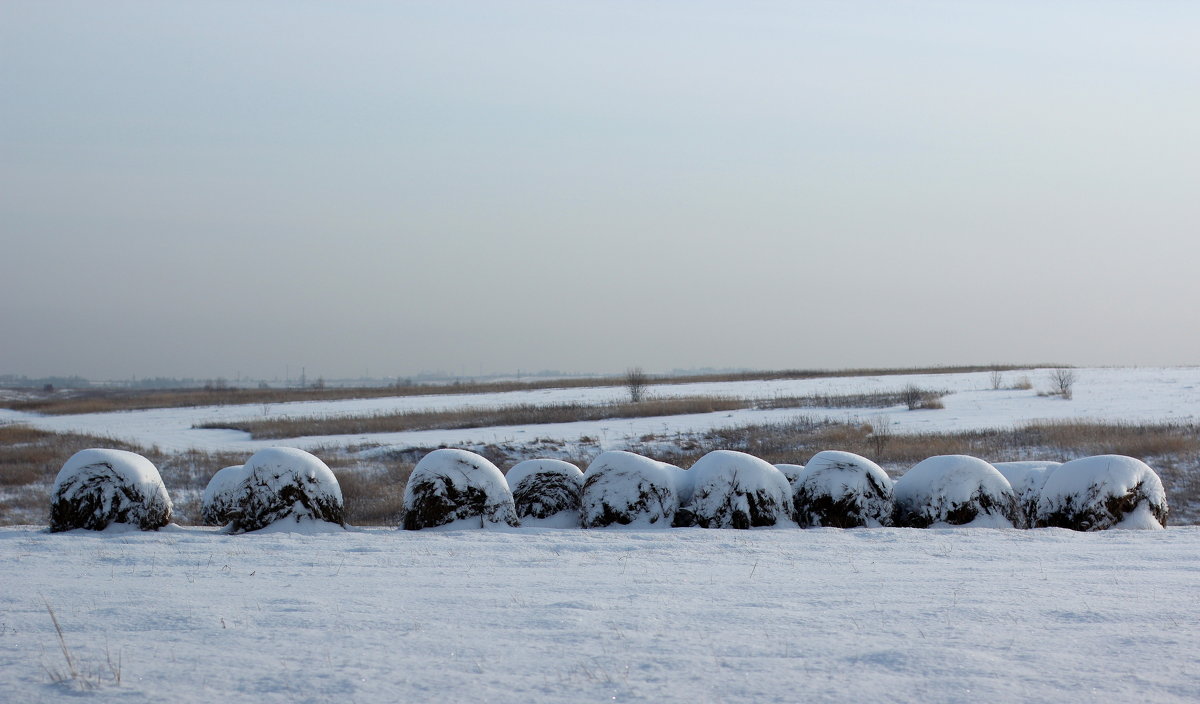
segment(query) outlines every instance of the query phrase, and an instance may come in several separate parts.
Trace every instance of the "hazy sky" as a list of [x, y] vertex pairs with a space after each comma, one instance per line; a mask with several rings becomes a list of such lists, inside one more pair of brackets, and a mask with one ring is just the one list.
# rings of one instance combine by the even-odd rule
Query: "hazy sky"
[[0, 373], [90, 376], [281, 376], [305, 366], [309, 377], [555, 369], [582, 371], [718, 366], [771, 368], [1055, 361], [1084, 364], [1200, 364], [1200, 4], [1192, 2], [430, 2], [70, 2], [3, 0], [0, 14]]

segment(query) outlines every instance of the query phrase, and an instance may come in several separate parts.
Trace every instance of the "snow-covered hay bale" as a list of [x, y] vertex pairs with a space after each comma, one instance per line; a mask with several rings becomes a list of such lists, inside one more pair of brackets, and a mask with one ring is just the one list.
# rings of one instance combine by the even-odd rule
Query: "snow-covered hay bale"
[[928, 458], [913, 467], [894, 484], [897, 525], [922, 528], [938, 525], [970, 525], [988, 527], [1015, 527], [1019, 521], [1012, 488], [1002, 474], [986, 461], [965, 455], [945, 455]]
[[261, 450], [250, 457], [242, 468], [245, 474], [235, 507], [230, 513], [232, 532], [237, 533], [258, 530], [283, 519], [292, 518], [297, 522], [309, 519], [344, 525], [344, 507], [342, 494], [336, 477], [324, 462], [306, 451], [287, 447], [274, 447]]
[[866, 527], [884, 527], [893, 525], [894, 504], [892, 479], [875, 463], [854, 453], [835, 451], [822, 451], [813, 456], [794, 482], [794, 498], [797, 521], [801, 527], [832, 527], [843, 528]]
[[548, 519], [564, 512], [573, 512], [577, 515], [581, 507], [583, 480], [583, 473], [578, 467], [568, 462], [552, 459], [534, 459], [521, 462], [512, 467], [506, 475], [507, 484], [512, 493], [518, 518]]
[[670, 527], [679, 506], [678, 487], [682, 479], [679, 468], [625, 451], [605, 451], [595, 458], [584, 473], [581, 524], [585, 528], [619, 525]]
[[794, 491], [798, 480], [804, 469], [804, 465], [790, 464], [775, 464], [776, 469], [782, 472], [792, 486]]
[[232, 519], [232, 512], [237, 508], [243, 489], [243, 484], [248, 474], [243, 464], [223, 468], [214, 475], [206, 487], [202, 496], [201, 509], [201, 519], [207, 525], [227, 525]]
[[53, 484], [50, 513], [50, 531], [55, 532], [77, 529], [102, 530], [113, 524], [129, 524], [144, 530], [155, 530], [170, 523], [173, 506], [157, 468], [146, 458], [131, 452], [107, 449], [85, 449], [74, 454], [62, 467]]
[[793, 501], [791, 486], [784, 474], [766, 461], [742, 452], [718, 449], [703, 456], [688, 471], [693, 475], [694, 489], [692, 500], [688, 507], [694, 516], [695, 524], [707, 528], [733, 528], [744, 529], [792, 523]]
[[1062, 463], [1051, 461], [1013, 461], [1010, 462], [993, 463], [993, 466], [1005, 476], [1013, 490], [1017, 503], [1020, 522], [1020, 527], [1029, 528], [1035, 525], [1037, 506], [1043, 486], [1051, 474]]
[[1059, 527], [1082, 531], [1093, 531], [1114, 528], [1140, 528], [1153, 529], [1167, 526], [1168, 508], [1165, 491], [1157, 474], [1144, 462], [1130, 457], [1115, 455], [1103, 455], [1069, 461], [1056, 468], [1045, 482], [1038, 502], [1035, 523], [1036, 527]]
[[515, 527], [519, 525], [514, 499], [504, 476], [494, 464], [480, 455], [460, 449], [439, 449], [428, 454], [420, 460], [412, 472], [405, 491], [403, 529], [416, 530], [446, 525], [469, 519], [474, 527], [504, 524]]

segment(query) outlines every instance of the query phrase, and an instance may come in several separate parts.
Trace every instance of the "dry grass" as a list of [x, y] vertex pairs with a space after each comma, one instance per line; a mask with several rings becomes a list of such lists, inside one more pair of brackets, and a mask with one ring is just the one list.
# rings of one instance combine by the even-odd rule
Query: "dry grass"
[[[301, 401], [316, 401], [403, 396], [464, 394], [564, 388], [626, 386], [627, 378], [614, 376], [546, 380], [397, 385], [383, 387], [303, 388], [274, 389], [216, 388], [144, 390], [130, 389], [95, 389], [48, 392], [29, 390], [30, 399], [6, 401], [2, 406], [16, 410], [56, 415], [210, 405], [271, 404]], [[916, 367], [912, 368], [827, 370], [787, 370], [710, 374], [661, 376], [647, 375], [647, 385], [661, 385], [707, 382], [806, 379], [852, 376], [887, 376], [911, 374], [940, 374], [982, 372], [996, 370], [1005, 371], [1054, 366], [1043, 365]]]
[[[462, 429], [486, 427], [520, 426], [624, 418], [638, 418], [710, 413], [742, 409], [821, 408], [884, 408], [905, 403], [903, 393], [897, 392], [847, 395], [820, 395], [751, 400], [726, 397], [710, 397], [654, 398], [637, 402], [593, 404], [578, 403], [551, 405], [522, 404], [498, 407], [475, 407], [450, 410], [420, 411], [352, 416], [248, 419], [234, 422], [216, 422], [195, 426], [204, 429], [231, 429], [249, 433], [255, 439], [273, 439], [335, 435], [356, 435], [441, 429]], [[941, 408], [939, 397], [948, 391], [919, 390], [922, 400], [919, 408]]]
[[344, 498], [346, 523], [353, 525], [374, 525], [399, 526], [403, 516], [403, 501], [406, 485], [414, 467], [414, 463], [389, 463], [373, 466], [346, 467], [335, 470]]

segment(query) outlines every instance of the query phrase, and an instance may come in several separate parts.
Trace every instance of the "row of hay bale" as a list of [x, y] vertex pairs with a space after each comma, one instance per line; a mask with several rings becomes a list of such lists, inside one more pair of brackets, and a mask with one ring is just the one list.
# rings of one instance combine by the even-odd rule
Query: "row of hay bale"
[[[440, 449], [427, 454], [416, 466], [405, 489], [403, 528], [413, 530], [443, 526], [534, 525], [593, 528], [607, 526], [745, 528], [775, 526], [830, 527], [944, 526], [1041, 527], [1099, 530], [1115, 527], [1152, 528], [1165, 526], [1168, 510], [1161, 480], [1148, 465], [1131, 457], [1107, 455], [1065, 462], [992, 463], [959, 454], [927, 458], [894, 481], [873, 461], [848, 452], [826, 451], [814, 455], [807, 465], [774, 465], [742, 452], [719, 450], [705, 455], [687, 470], [627, 451], [601, 453], [584, 472], [570, 463], [545, 458], [517, 463], [506, 476], [486, 458], [464, 450]], [[343, 499], [336, 477], [320, 459], [302, 450], [279, 447], [258, 451], [244, 465], [223, 468], [210, 480], [202, 499], [202, 520], [235, 533], [257, 530], [281, 520], [318, 520], [344, 525]], [[50, 530], [101, 529], [118, 522], [151, 531], [169, 523], [173, 506], [157, 470], [146, 458], [123, 450], [89, 449], [70, 457], [56, 478], [51, 503]]]
[[[344, 502], [337, 479], [325, 463], [311, 454], [294, 448], [276, 447], [258, 451], [242, 465], [220, 469], [209, 482], [202, 501], [202, 518], [211, 525], [227, 525], [232, 533], [255, 531], [282, 519], [314, 519], [344, 525]], [[107, 449], [87, 449], [74, 454], [58, 473], [51, 493], [50, 530], [56, 532], [77, 529], [102, 530], [113, 524], [126, 524], [153, 531], [170, 523], [174, 507], [157, 469], [148, 459], [131, 452]]]
[[614, 525], [737, 528], [795, 525], [802, 527], [932, 527], [936, 526], [1057, 527], [1088, 531], [1115, 527], [1138, 528], [1165, 527], [1168, 510], [1165, 493], [1157, 473], [1138, 459], [1113, 455], [1084, 458], [1065, 463], [1037, 462], [992, 464], [966, 455], [928, 457], [895, 482], [873, 461], [848, 452], [826, 451], [816, 454], [807, 465], [773, 465], [745, 453], [722, 450], [708, 453], [687, 470], [622, 450], [601, 453], [583, 473], [572, 464], [555, 460], [532, 460], [515, 465], [506, 477], [487, 459], [467, 451], [446, 449], [432, 452], [417, 464], [406, 491], [404, 528], [412, 530], [458, 523], [515, 525], [559, 519], [557, 525], [577, 524], [587, 529]]

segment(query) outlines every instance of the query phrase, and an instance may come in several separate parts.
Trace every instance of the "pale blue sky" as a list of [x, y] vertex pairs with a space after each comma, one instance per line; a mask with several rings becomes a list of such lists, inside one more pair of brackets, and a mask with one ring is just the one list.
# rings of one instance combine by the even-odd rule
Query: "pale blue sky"
[[1183, 2], [757, 2], [413, 2], [6, 2], [0, 4], [0, 373], [129, 376], [274, 376], [306, 366], [309, 376], [405, 375], [431, 369], [470, 373], [551, 368], [580, 371], [690, 367], [826, 367], [1041, 361], [1089, 364], [1200, 364], [1199, 300], [1200, 150], [1200, 6]]

